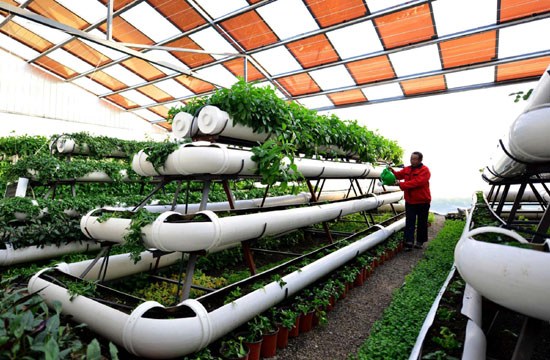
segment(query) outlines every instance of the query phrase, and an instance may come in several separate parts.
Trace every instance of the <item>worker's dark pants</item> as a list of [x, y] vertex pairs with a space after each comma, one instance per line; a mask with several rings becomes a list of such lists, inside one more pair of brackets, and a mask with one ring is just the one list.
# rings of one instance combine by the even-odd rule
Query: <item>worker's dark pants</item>
[[412, 246], [414, 241], [415, 225], [416, 227], [416, 238], [417, 244], [422, 244], [427, 241], [428, 237], [428, 217], [430, 205], [429, 203], [425, 204], [413, 204], [405, 203], [406, 217], [406, 221], [404, 237], [405, 237], [405, 243]]

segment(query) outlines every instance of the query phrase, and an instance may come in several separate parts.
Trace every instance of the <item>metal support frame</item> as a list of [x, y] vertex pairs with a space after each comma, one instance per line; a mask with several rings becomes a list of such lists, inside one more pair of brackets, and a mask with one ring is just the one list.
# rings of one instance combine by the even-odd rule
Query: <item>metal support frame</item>
[[[516, 197], [514, 201], [510, 212], [508, 216], [507, 223], [509, 225], [512, 223], [515, 217], [516, 213], [519, 208], [521, 204], [521, 201], [523, 197], [527, 184], [528, 183], [522, 183], [519, 189]], [[504, 196], [501, 200], [506, 200]]]
[[108, 264], [108, 260], [110, 252], [112, 247], [112, 243], [105, 244], [107, 245], [102, 244], [103, 247], [90, 264], [86, 268], [79, 277], [84, 278], [100, 259], [103, 257], [103, 261], [100, 270], [98, 274], [98, 281], [103, 282], [106, 275]]
[[[323, 222], [322, 224], [329, 243], [332, 244], [333, 242], [334, 241], [328, 225], [328, 222]], [[306, 182], [308, 188], [312, 197], [311, 199], [313, 202], [317, 202], [317, 197], [314, 189], [309, 179], [307, 179]]]
[[250, 245], [251, 241], [252, 240], [246, 240], [248, 241], [244, 241], [240, 244], [242, 244], [243, 256], [249, 268], [251, 275], [256, 275], [257, 271], [253, 256]]
[[[185, 275], [185, 279], [183, 283], [182, 294], [180, 300], [182, 301], [186, 300], [189, 296], [193, 280], [194, 271], [196, 263], [198, 257], [198, 253], [193, 252], [189, 254], [187, 263]], [[181, 277], [181, 272], [180, 275]]]

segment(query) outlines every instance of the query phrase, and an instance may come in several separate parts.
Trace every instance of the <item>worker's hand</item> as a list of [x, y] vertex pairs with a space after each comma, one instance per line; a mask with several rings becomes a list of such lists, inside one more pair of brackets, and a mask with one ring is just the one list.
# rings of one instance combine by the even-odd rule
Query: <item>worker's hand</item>
[[396, 180], [395, 184], [393, 185], [398, 186], [399, 186], [400, 182], [399, 180]]

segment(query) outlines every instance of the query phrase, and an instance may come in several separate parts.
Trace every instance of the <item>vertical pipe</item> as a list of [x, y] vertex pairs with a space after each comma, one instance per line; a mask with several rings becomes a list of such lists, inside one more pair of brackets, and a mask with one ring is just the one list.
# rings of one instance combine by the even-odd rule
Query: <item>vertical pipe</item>
[[26, 195], [26, 191], [28, 187], [29, 180], [28, 178], [20, 177], [18, 180], [15, 195], [17, 197], [25, 197]]
[[107, 40], [111, 41], [112, 39], [112, 24], [113, 10], [113, 6], [114, 0], [110, 0], [108, 1], [107, 14]]

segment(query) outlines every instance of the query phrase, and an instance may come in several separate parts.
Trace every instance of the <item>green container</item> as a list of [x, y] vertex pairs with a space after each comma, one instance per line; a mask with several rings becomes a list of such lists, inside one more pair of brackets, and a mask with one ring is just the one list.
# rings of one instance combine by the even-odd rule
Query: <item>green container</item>
[[381, 180], [383, 185], [394, 185], [396, 181], [396, 178], [394, 174], [387, 168], [385, 168], [382, 172], [380, 176], [380, 180]]

